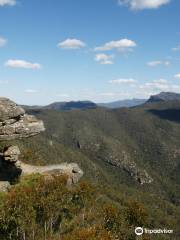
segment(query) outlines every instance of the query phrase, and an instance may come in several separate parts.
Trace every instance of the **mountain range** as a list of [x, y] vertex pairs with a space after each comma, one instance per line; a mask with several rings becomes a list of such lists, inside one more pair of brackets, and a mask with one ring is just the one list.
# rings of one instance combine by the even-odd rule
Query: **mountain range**
[[105, 103], [95, 103], [91, 101], [79, 101], [59, 102], [54, 102], [48, 105], [44, 106], [40, 106], [36, 105], [37, 106], [30, 106], [24, 105], [22, 106], [26, 109], [51, 109], [58, 110], [67, 111], [75, 109], [91, 109], [99, 107], [103, 107], [111, 109], [116, 109], [124, 107], [133, 107], [154, 102], [167, 101], [180, 100], [180, 94], [171, 92], [162, 92], [156, 95], [152, 95], [149, 99], [135, 99], [137, 98], [116, 101]]
[[133, 98], [135, 99], [129, 99], [116, 101], [107, 103], [99, 103], [96, 105], [100, 106], [113, 109], [123, 107], [132, 107], [137, 106], [143, 104], [148, 100], [146, 99], [137, 99]]

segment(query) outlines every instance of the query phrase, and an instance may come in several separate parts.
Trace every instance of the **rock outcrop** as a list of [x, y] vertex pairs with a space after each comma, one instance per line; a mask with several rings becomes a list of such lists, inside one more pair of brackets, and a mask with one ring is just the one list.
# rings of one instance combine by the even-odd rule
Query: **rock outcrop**
[[0, 192], [5, 192], [9, 189], [10, 189], [11, 186], [9, 182], [7, 181], [0, 181]]
[[37, 119], [33, 116], [25, 114], [25, 110], [10, 100], [6, 98], [0, 98], [0, 140], [8, 140], [19, 139], [36, 135], [45, 130], [44, 125], [42, 121]]
[[79, 168], [78, 164], [74, 163], [63, 163], [58, 165], [40, 166], [34, 166], [22, 163], [21, 164], [22, 174], [26, 174], [39, 173], [45, 175], [62, 175], [64, 174], [68, 176], [68, 184], [77, 183], [79, 180], [83, 175], [83, 171]]
[[[5, 147], [2, 153], [0, 153], [0, 191], [4, 191], [9, 189], [10, 185], [8, 181], [11, 181], [18, 176], [28, 174], [38, 173], [48, 175], [60, 175], [64, 174], [67, 175], [69, 184], [76, 183], [83, 176], [83, 172], [76, 163], [72, 163], [68, 164], [66, 163], [57, 165], [43, 166], [35, 166], [29, 165], [24, 163], [19, 160], [20, 151], [18, 146], [14, 146], [10, 145], [10, 146]], [[5, 141], [24, 138], [30, 137], [36, 135], [45, 130], [44, 126], [43, 121], [39, 120], [33, 116], [26, 114], [23, 108], [19, 106], [10, 100], [6, 98], [0, 98], [0, 141]]]
[[18, 147], [19, 146], [8, 146], [10, 147], [5, 147], [2, 155], [5, 161], [9, 161], [13, 163], [16, 163], [18, 161], [20, 153], [20, 151]]

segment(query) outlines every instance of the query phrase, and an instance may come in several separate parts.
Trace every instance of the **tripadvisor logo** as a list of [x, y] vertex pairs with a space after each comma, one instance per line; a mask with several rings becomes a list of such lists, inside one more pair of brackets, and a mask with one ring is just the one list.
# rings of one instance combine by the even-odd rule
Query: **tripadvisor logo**
[[135, 234], [139, 236], [143, 234], [143, 232], [144, 232], [142, 227], [136, 227], [135, 230]]
[[173, 232], [172, 228], [171, 230], [165, 229], [149, 229], [140, 227], [136, 227], [135, 230], [135, 234], [139, 236], [145, 233], [146, 234], [172, 234]]

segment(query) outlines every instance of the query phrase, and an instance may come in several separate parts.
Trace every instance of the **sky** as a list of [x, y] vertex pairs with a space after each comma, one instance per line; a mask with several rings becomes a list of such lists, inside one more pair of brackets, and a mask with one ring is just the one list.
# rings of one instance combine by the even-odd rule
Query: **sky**
[[44, 105], [55, 101], [88, 100], [96, 102], [109, 102], [123, 99], [142, 98], [147, 98], [162, 91], [180, 92], [180, 0], [68, 0], [0, 0], [0, 96], [9, 98], [21, 104], [36, 105]]

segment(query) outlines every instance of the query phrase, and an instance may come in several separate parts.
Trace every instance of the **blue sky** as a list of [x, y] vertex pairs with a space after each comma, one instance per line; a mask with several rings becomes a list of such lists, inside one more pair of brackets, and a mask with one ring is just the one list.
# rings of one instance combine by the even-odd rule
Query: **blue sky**
[[174, 0], [79, 0], [0, 0], [0, 96], [8, 97], [22, 104], [47, 104], [54, 101], [85, 100], [90, 100], [98, 102], [105, 102], [130, 98], [145, 98], [162, 91], [169, 91], [180, 92], [180, 0]]

